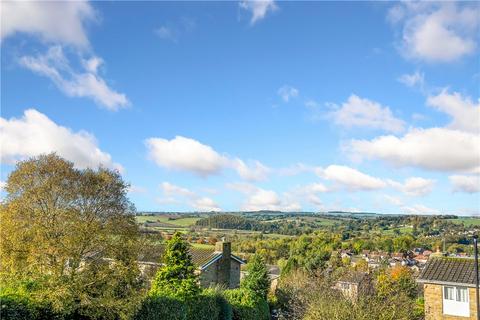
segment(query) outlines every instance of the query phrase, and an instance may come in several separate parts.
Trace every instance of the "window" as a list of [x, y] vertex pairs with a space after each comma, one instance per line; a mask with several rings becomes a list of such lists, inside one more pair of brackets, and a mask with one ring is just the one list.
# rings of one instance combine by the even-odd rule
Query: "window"
[[453, 286], [443, 286], [443, 314], [450, 315], [468, 317], [470, 316], [469, 299], [469, 293], [467, 287]]
[[464, 287], [457, 287], [457, 295], [456, 300], [460, 302], [468, 302], [468, 289]]
[[455, 287], [449, 287], [445, 286], [444, 289], [444, 299], [447, 300], [456, 300], [455, 296]]

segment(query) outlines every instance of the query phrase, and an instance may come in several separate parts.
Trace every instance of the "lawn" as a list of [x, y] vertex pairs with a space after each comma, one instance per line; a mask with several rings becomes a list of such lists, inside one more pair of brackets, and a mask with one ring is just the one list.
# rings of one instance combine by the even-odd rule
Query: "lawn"
[[457, 224], [465, 224], [463, 225], [467, 227], [470, 226], [480, 226], [480, 218], [474, 217], [464, 217], [460, 218], [454, 219], [449, 219], [447, 220]]

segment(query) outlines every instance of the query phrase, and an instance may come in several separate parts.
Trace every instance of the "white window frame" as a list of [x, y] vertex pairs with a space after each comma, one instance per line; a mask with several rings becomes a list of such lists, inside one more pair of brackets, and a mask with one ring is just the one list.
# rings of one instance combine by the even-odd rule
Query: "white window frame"
[[[456, 316], [469, 317], [470, 315], [470, 300], [468, 287], [449, 285], [442, 286], [443, 314]], [[447, 288], [453, 288], [453, 299], [446, 299], [445, 295]], [[465, 294], [466, 301], [460, 301], [461, 296], [460, 294], [460, 290], [466, 290], [466, 296]]]

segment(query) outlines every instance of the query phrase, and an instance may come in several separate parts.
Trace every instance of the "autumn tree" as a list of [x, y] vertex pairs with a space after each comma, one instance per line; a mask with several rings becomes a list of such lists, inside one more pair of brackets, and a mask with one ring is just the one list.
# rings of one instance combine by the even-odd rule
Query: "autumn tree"
[[126, 197], [128, 185], [123, 181], [119, 173], [105, 168], [79, 170], [71, 163], [54, 154], [35, 157], [18, 163], [8, 178], [5, 187], [6, 197], [1, 205], [0, 217], [1, 221], [0, 246], [2, 253], [0, 260], [2, 287], [11, 287], [24, 280], [33, 281], [43, 290], [33, 292], [52, 302], [55, 308], [59, 309], [83, 307], [75, 312], [93, 314], [100, 308], [109, 308], [112, 316], [117, 311], [121, 314], [125, 314], [129, 299], [139, 289], [138, 276], [138, 268], [136, 263], [138, 248], [138, 229], [134, 219], [134, 207]]

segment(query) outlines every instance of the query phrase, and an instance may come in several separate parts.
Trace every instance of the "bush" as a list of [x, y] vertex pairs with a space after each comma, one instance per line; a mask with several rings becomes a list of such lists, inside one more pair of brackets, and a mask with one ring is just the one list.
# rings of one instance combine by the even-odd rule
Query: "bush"
[[0, 319], [15, 319], [24, 320], [22, 319], [28, 320], [34, 318], [34, 310], [30, 304], [28, 300], [21, 297], [9, 296], [0, 296]]
[[53, 312], [51, 306], [35, 302], [28, 298], [20, 295], [8, 294], [0, 294], [0, 319], [5, 320], [31, 320], [33, 319], [38, 320], [61, 319], [62, 317], [58, 315]]
[[220, 307], [217, 303], [216, 297], [214, 293], [206, 292], [196, 296], [198, 297], [191, 298], [186, 301], [187, 309], [187, 320], [215, 320], [219, 319]]
[[269, 315], [269, 309], [268, 304], [266, 300], [258, 296], [253, 292], [248, 290], [242, 289], [233, 289], [231, 290], [225, 290], [224, 294], [227, 301], [231, 304], [233, 312], [233, 320], [268, 320], [270, 316]]
[[135, 320], [187, 320], [187, 306], [181, 301], [177, 299], [167, 297], [159, 296], [147, 296], [143, 301], [133, 318]]

